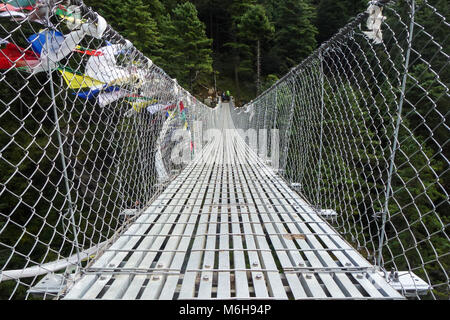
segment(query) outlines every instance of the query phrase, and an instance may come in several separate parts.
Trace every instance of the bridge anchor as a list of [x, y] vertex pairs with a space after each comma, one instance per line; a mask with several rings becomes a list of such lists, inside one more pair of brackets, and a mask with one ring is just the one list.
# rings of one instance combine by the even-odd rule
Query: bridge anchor
[[[49, 273], [44, 276], [36, 285], [27, 290], [27, 293], [34, 295], [32, 296], [42, 297], [45, 299], [47, 299], [59, 296], [66, 287], [68, 282], [69, 281], [73, 281], [75, 274], [70, 272], [69, 274], [65, 273], [58, 273], [60, 274], [53, 273]], [[73, 271], [76, 270], [72, 267]]]
[[426, 295], [432, 288], [428, 283], [423, 280], [411, 271], [398, 271], [392, 270], [389, 274], [379, 271], [383, 277], [385, 277], [387, 281], [391, 286], [393, 288], [406, 297], [415, 297], [418, 295]]

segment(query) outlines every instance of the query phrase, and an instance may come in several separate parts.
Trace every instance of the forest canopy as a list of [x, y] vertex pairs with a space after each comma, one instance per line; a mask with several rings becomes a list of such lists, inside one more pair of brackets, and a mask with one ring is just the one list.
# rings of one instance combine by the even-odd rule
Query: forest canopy
[[257, 93], [267, 88], [290, 69], [299, 63], [356, 15], [367, 8], [367, 0], [347, 0], [343, 1], [319, 0], [190, 0], [108, 0], [102, 1], [86, 0], [84, 2], [105, 17], [108, 22], [120, 33], [135, 44], [139, 49], [187, 89], [193, 90], [195, 94], [206, 97], [208, 88], [216, 87], [219, 92], [229, 90], [240, 105], [255, 97]]

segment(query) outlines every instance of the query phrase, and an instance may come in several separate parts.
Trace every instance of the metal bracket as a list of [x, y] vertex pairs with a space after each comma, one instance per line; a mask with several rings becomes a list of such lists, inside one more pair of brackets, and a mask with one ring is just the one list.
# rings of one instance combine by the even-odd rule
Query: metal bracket
[[326, 219], [333, 219], [337, 218], [338, 215], [336, 211], [332, 209], [319, 209], [317, 213]]
[[289, 185], [291, 185], [291, 188], [298, 191], [299, 189], [300, 191], [302, 187], [301, 183], [297, 182], [293, 182]]
[[70, 275], [50, 273], [44, 276], [36, 285], [27, 290], [28, 293], [39, 296], [50, 297], [54, 297], [58, 296], [61, 291], [65, 288], [67, 280], [67, 276], [72, 276]]
[[133, 217], [138, 213], [138, 209], [123, 209], [119, 214], [119, 221], [123, 222], [124, 221], [129, 218]]
[[387, 281], [393, 288], [401, 293], [406, 297], [414, 297], [418, 295], [425, 295], [432, 289], [430, 285], [412, 272], [408, 271], [398, 271], [392, 270], [389, 274], [382, 271], [379, 271], [380, 274], [387, 279]]
[[125, 209], [119, 213], [119, 216], [129, 217], [132, 216], [136, 215], [136, 214], [138, 211], [138, 209]]

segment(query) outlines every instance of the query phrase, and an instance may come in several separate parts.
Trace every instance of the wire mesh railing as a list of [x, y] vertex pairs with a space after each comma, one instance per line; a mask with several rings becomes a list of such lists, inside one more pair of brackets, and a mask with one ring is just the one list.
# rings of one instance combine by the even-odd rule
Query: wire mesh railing
[[[196, 151], [195, 134], [192, 128], [194, 120], [207, 125], [211, 110], [198, 101], [109, 26], [104, 19], [78, 1], [36, 0], [0, 1], [0, 146], [0, 299], [30, 299], [43, 292], [43, 298], [52, 298], [70, 278], [72, 273], [87, 263], [103, 245], [143, 210], [186, 165], [186, 161], [174, 161], [176, 153], [184, 153], [189, 159]], [[59, 276], [45, 280], [46, 273], [54, 273]], [[39, 285], [47, 282], [47, 289], [40, 292]]]
[[[265, 92], [242, 108], [236, 108], [232, 114], [236, 128], [258, 132], [257, 150], [276, 170], [324, 216], [329, 212], [334, 227], [370, 261], [393, 275], [388, 279], [398, 283], [403, 294], [422, 299], [449, 299], [450, 246], [449, 237], [449, 128], [447, 122], [449, 111], [449, 7], [447, 1], [373, 1], [367, 11], [359, 15], [332, 38]], [[270, 138], [272, 131], [278, 135], [275, 141]], [[280, 149], [275, 155], [273, 147]], [[425, 288], [417, 282], [423, 280]]]
[[[185, 166], [187, 161], [174, 161], [178, 152], [193, 158], [203, 144], [194, 130], [194, 121], [202, 121], [203, 129], [215, 128], [218, 120], [210, 109], [204, 106], [106, 24], [105, 20], [78, 1], [36, 0], [13, 0], [0, 2], [0, 107], [0, 173], [0, 299], [49, 298], [57, 296], [75, 271], [82, 267], [144, 209]], [[448, 186], [449, 182], [448, 129], [449, 81], [448, 6], [445, 1], [376, 1], [368, 12], [361, 14], [271, 88], [243, 108], [231, 111], [235, 128], [257, 132], [257, 151], [300, 193], [322, 214], [333, 211], [332, 223], [367, 259], [388, 271], [395, 270], [390, 280], [399, 282], [402, 292], [417, 298], [449, 299]], [[407, 277], [413, 273], [426, 282], [426, 289], [413, 282], [407, 289], [397, 277]], [[51, 272], [59, 277], [45, 278]]]

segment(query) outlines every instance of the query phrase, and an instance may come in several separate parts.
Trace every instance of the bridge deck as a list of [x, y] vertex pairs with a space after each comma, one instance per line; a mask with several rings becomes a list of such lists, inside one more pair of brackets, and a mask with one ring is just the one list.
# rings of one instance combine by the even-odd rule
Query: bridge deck
[[[224, 130], [224, 134], [207, 145], [200, 156], [187, 167], [134, 223], [86, 270], [84, 274], [67, 293], [64, 299], [402, 299], [401, 295], [388, 284], [383, 277], [373, 270], [373, 266], [352, 247], [295, 192], [254, 154], [232, 130]], [[223, 118], [225, 123], [229, 121], [227, 111]]]

